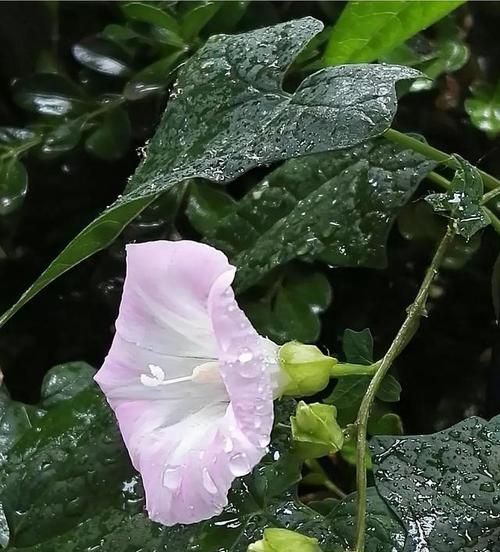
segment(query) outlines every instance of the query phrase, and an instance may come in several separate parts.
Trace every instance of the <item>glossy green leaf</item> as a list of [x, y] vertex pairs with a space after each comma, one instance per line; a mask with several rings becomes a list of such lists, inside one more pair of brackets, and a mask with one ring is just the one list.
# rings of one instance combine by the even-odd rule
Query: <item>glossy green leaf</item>
[[153, 93], [164, 90], [170, 83], [173, 78], [175, 72], [182, 60], [183, 52], [178, 51], [161, 59], [146, 67], [134, 75], [126, 84], [123, 92], [125, 97], [129, 100], [139, 100]]
[[42, 542], [67, 531], [84, 521], [100, 508], [110, 507], [121, 504], [121, 494], [116, 492], [133, 474], [128, 462], [111, 412], [95, 389], [83, 390], [75, 399], [61, 402], [49, 410], [45, 416], [13, 446], [0, 476], [0, 496], [11, 534], [11, 545], [26, 547]]
[[344, 355], [347, 362], [357, 364], [369, 365], [374, 361], [373, 354], [373, 338], [371, 332], [368, 328], [358, 331], [347, 329], [344, 331], [342, 343]]
[[119, 159], [127, 152], [130, 146], [131, 134], [131, 127], [128, 113], [123, 109], [118, 107], [107, 113], [98, 124], [96, 129], [86, 138], [85, 143], [86, 150], [103, 160], [112, 161]]
[[88, 109], [91, 103], [85, 96], [82, 89], [74, 83], [61, 75], [53, 73], [38, 73], [25, 78], [16, 80], [13, 86], [13, 98], [17, 105], [26, 110], [39, 114], [61, 117], [76, 113], [80, 113]]
[[[368, 487], [367, 492], [366, 540], [365, 547], [366, 552], [402, 552], [405, 538], [405, 533], [400, 523], [381, 498], [374, 487]], [[327, 516], [336, 532], [343, 537], [341, 549], [333, 548], [326, 552], [340, 552], [344, 550], [352, 550], [352, 536], [355, 530], [356, 500], [356, 494], [353, 493], [337, 504]]]
[[465, 100], [465, 109], [474, 125], [492, 138], [496, 137], [500, 132], [500, 81], [495, 85], [482, 82], [478, 82], [471, 86], [471, 97]]
[[95, 36], [86, 38], [72, 47], [72, 51], [73, 55], [77, 61], [86, 67], [99, 73], [110, 76], [119, 77], [125, 77], [131, 74], [131, 65], [132, 61], [127, 51], [117, 43], [102, 36]]
[[199, 34], [199, 33], [212, 18], [222, 6], [223, 2], [215, 2], [210, 1], [206, 2], [191, 2], [194, 6], [187, 11], [183, 16], [180, 22], [181, 26], [181, 33], [184, 39], [189, 41]]
[[258, 332], [281, 344], [289, 341], [296, 340], [302, 343], [314, 343], [319, 337], [321, 327], [320, 316], [330, 305], [332, 298], [332, 291], [327, 278], [319, 272], [315, 272], [288, 270], [284, 276], [277, 276], [277, 280], [271, 283], [268, 289], [263, 292], [263, 296], [256, 300], [247, 299], [242, 301], [243, 308]]
[[248, 8], [251, 3], [250, 0], [232, 0], [230, 1], [224, 1], [220, 2], [221, 5], [215, 14], [207, 24], [204, 30], [208, 35], [224, 33], [224, 34], [233, 32], [238, 28], [238, 24], [245, 14]]
[[[182, 50], [188, 48], [181, 36], [181, 31], [180, 26], [176, 18], [168, 12], [168, 8], [163, 8], [144, 2], [131, 2], [122, 6], [122, 10], [127, 18], [142, 25], [142, 27], [136, 27], [137, 30], [135, 38], [152, 46], [165, 45]], [[111, 34], [124, 36], [124, 31], [117, 33], [117, 29], [112, 29]], [[108, 29], [108, 36], [111, 31]], [[130, 27], [127, 27], [130, 33]]]
[[223, 219], [207, 238], [208, 242], [225, 251], [239, 269], [236, 279], [237, 290], [242, 291], [255, 284], [268, 272], [296, 258], [307, 260], [318, 258], [332, 265], [351, 266], [384, 267], [386, 263], [385, 247], [389, 231], [400, 208], [408, 201], [418, 184], [435, 164], [421, 156], [380, 139], [349, 149], [345, 149], [335, 153], [325, 153], [289, 161], [274, 171], [239, 201], [234, 211]]
[[29, 429], [46, 413], [43, 410], [34, 406], [25, 404], [12, 400], [4, 386], [0, 387], [0, 466], [5, 462], [7, 453], [10, 449], [24, 434]]
[[219, 182], [229, 182], [252, 167], [308, 153], [347, 147], [382, 133], [390, 124], [396, 108], [395, 81], [417, 76], [413, 70], [395, 66], [351, 66], [325, 69], [305, 79], [292, 97], [282, 91], [281, 82], [284, 72], [307, 41], [321, 30], [321, 23], [311, 17], [239, 35], [223, 35], [212, 37], [182, 68], [164, 116], [155, 135], [148, 146], [146, 157], [131, 179], [122, 197], [78, 235], [24, 294], [20, 300], [0, 319], [0, 325], [40, 290], [70, 268], [111, 243], [127, 223], [136, 216], [160, 194], [184, 179], [200, 177]]
[[394, 63], [411, 66], [421, 71], [428, 78], [418, 79], [409, 86], [411, 91], [427, 90], [435, 86], [435, 80], [444, 73], [451, 73], [463, 67], [467, 62], [470, 55], [469, 48], [464, 39], [463, 31], [455, 22], [453, 17], [449, 16], [438, 23], [435, 27], [435, 35], [431, 40], [422, 34], [418, 34], [405, 43], [400, 45], [383, 57], [382, 61], [389, 63]]
[[[46, 412], [34, 406], [26, 405], [11, 399], [5, 387], [0, 386], [0, 468], [3, 469], [3, 465], [6, 461], [8, 452], [11, 448]], [[1, 502], [0, 503], [0, 548], [4, 547], [8, 544], [10, 537], [10, 531]]]
[[77, 118], [63, 123], [55, 128], [51, 131], [44, 134], [41, 146], [41, 151], [43, 155], [50, 157], [56, 156], [67, 152], [75, 148], [78, 144], [81, 138], [82, 129], [84, 124], [81, 118]]
[[221, 218], [232, 212], [236, 201], [228, 194], [216, 186], [206, 182], [193, 182], [190, 186], [188, 201], [186, 208], [186, 214], [191, 224], [200, 234], [205, 235], [211, 233], [218, 223]]
[[[346, 376], [339, 379], [330, 395], [324, 401], [334, 405], [339, 409], [339, 420], [344, 424], [353, 422], [360, 404], [368, 388], [371, 378], [366, 376]], [[360, 331], [346, 329], [343, 336], [343, 350], [346, 361], [355, 364], [369, 365], [373, 363], [373, 339], [370, 330], [367, 328]], [[396, 402], [400, 400], [401, 387], [399, 383], [391, 374], [387, 374], [384, 378], [376, 395], [377, 399], [386, 402]]]
[[139, 21], [163, 27], [178, 35], [180, 34], [180, 28], [176, 19], [165, 10], [151, 4], [140, 2], [130, 2], [121, 6], [121, 9], [125, 16], [130, 19], [135, 21]]
[[428, 2], [423, 0], [386, 0], [382, 1], [349, 1], [333, 29], [324, 57], [325, 64], [336, 65], [347, 63], [371, 62], [378, 59], [421, 30], [426, 28], [462, 4], [464, 0], [449, 0]]
[[374, 472], [377, 489], [387, 503], [398, 516], [408, 531], [405, 552], [424, 550], [455, 552], [466, 550], [497, 550], [500, 536], [500, 417], [495, 418], [489, 422], [473, 416], [448, 429], [431, 435], [400, 437], [375, 437], [371, 443]]
[[96, 370], [85, 362], [78, 361], [76, 362], [71, 362], [55, 366], [47, 372], [42, 383], [40, 405], [45, 409], [49, 409], [63, 401], [68, 400], [74, 397], [81, 391], [93, 385], [93, 378]]
[[0, 154], [0, 216], [9, 214], [17, 209], [23, 201], [28, 189], [28, 174], [23, 164], [15, 157], [6, 157], [2, 158]]
[[457, 156], [461, 168], [456, 171], [449, 190], [445, 193], [429, 194], [425, 199], [436, 211], [452, 219], [456, 233], [468, 240], [480, 230], [489, 224], [489, 218], [481, 206], [481, 201], [484, 189], [482, 178], [477, 168]]
[[0, 126], [0, 150], [5, 147], [7, 149], [17, 148], [37, 138], [37, 133], [32, 130], [23, 128], [16, 127]]
[[[8, 460], [0, 476], [0, 497], [10, 531], [9, 551], [42, 552], [86, 550], [98, 549], [102, 552], [135, 552], [139, 549], [158, 550], [168, 549], [204, 552], [246, 552], [247, 545], [260, 537], [264, 528], [286, 526], [320, 539], [325, 552], [337, 552], [339, 545], [351, 540], [354, 521], [352, 497], [338, 506], [335, 514], [326, 518], [300, 503], [294, 495], [293, 486], [299, 478], [299, 465], [290, 451], [289, 434], [281, 427], [274, 434], [269, 453], [251, 475], [236, 481], [230, 495], [230, 504], [219, 517], [199, 524], [169, 528], [150, 522], [144, 513], [144, 499], [139, 477], [131, 467], [117, 430], [113, 415], [95, 388], [89, 387], [72, 397], [52, 405], [48, 413], [20, 438], [8, 455]], [[399, 527], [387, 510], [380, 512], [380, 503], [375, 509], [370, 498], [368, 521], [370, 532], [368, 551], [376, 551], [380, 538], [387, 544], [394, 540]], [[286, 420], [290, 412], [288, 401], [277, 405], [277, 420]]]
[[375, 420], [371, 421], [368, 428], [369, 433], [373, 435], [403, 435], [403, 428], [402, 421], [399, 415], [390, 412], [384, 414]]
[[[470, 52], [466, 43], [461, 35], [461, 31], [452, 20], [443, 20], [437, 27], [437, 35], [435, 39], [435, 46], [436, 54], [434, 58], [424, 62], [416, 67], [431, 79], [435, 79], [443, 73], [448, 73], [456, 71], [465, 65], [469, 58]], [[420, 84], [420, 89], [425, 88]]]
[[399, 382], [391, 374], [387, 374], [384, 378], [380, 387], [377, 392], [376, 397], [381, 401], [390, 403], [399, 401], [402, 388]]

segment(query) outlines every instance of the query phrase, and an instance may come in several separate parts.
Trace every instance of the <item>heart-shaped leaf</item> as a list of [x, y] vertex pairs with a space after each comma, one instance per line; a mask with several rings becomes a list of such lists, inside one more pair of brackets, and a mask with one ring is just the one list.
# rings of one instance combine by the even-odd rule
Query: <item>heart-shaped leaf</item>
[[431, 435], [396, 437], [376, 437], [371, 441], [372, 458], [377, 489], [387, 503], [398, 516], [408, 531], [405, 552], [420, 550], [455, 552], [466, 550], [497, 550], [500, 539], [500, 416], [488, 422], [474, 416], [448, 429]]
[[384, 132], [391, 123], [397, 105], [394, 84], [401, 79], [415, 78], [419, 72], [404, 67], [383, 65], [364, 65], [327, 68], [307, 77], [293, 95], [284, 92], [281, 85], [285, 72], [299, 51], [323, 26], [311, 17], [239, 35], [221, 35], [212, 37], [182, 68], [164, 116], [155, 135], [149, 144], [145, 158], [130, 181], [123, 196], [76, 237], [0, 321], [0, 325], [40, 290], [70, 268], [111, 243], [127, 223], [136, 216], [160, 194], [184, 179], [198, 177], [220, 182], [227, 182], [256, 166], [308, 153], [348, 147]]
[[335, 266], [358, 266], [385, 267], [385, 246], [389, 231], [400, 208], [406, 203], [421, 180], [435, 164], [408, 150], [402, 150], [381, 138], [353, 148], [333, 153], [323, 153], [289, 161], [274, 171], [237, 203], [232, 213], [221, 219], [206, 238], [208, 242], [225, 251], [239, 268], [236, 281], [237, 290], [242, 291], [256, 283], [269, 271], [298, 257], [306, 260], [318, 258]]
[[[355, 501], [352, 495], [324, 516], [304, 505], [296, 497], [294, 487], [300, 476], [300, 464], [290, 446], [290, 436], [285, 424], [294, 408], [293, 400], [277, 402], [275, 409], [276, 425], [268, 454], [250, 475], [235, 481], [229, 497], [230, 503], [220, 516], [202, 523], [185, 526], [165, 527], [150, 521], [144, 513], [144, 497], [139, 475], [133, 470], [123, 446], [113, 414], [94, 385], [88, 382], [89, 368], [83, 362], [54, 368], [43, 385], [45, 389], [53, 388], [57, 391], [50, 396], [55, 400], [43, 418], [34, 422], [33, 428], [25, 430], [8, 454], [0, 478], [0, 501], [6, 514], [3, 518], [0, 511], [0, 539], [8, 536], [8, 532], [2, 532], [2, 518], [10, 531], [9, 552], [73, 552], [77, 550], [98, 550], [104, 552], [147, 550], [169, 550], [193, 552], [245, 552], [250, 543], [261, 538], [263, 530], [268, 527], [288, 527], [318, 539], [324, 552], [337, 552], [352, 542], [354, 524]], [[367, 552], [378, 552], [382, 546], [397, 550], [403, 538], [398, 522], [372, 488], [368, 493]], [[65, 395], [64, 384], [71, 374], [80, 382]]]
[[484, 211], [481, 204], [484, 188], [482, 178], [478, 169], [463, 159], [457, 156], [461, 168], [456, 171], [449, 190], [445, 193], [438, 193], [429, 195], [424, 199], [437, 211], [452, 219], [456, 232], [468, 240], [477, 232], [490, 223], [488, 216]]

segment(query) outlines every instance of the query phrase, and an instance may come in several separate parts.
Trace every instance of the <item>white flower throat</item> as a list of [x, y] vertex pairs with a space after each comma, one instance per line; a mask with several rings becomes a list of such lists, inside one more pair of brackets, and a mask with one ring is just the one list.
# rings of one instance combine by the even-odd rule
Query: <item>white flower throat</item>
[[147, 387], [155, 387], [169, 385], [190, 381], [202, 384], [210, 384], [223, 383], [219, 371], [219, 366], [217, 361], [208, 361], [196, 366], [193, 370], [191, 375], [171, 379], [167, 379], [164, 371], [160, 366], [153, 364], [148, 365], [151, 374], [140, 374], [140, 382]]

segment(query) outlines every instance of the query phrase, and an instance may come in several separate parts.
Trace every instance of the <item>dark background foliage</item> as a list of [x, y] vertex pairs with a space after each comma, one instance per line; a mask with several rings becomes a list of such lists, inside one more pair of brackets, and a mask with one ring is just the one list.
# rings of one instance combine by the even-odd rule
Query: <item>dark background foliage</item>
[[[396, 406], [409, 433], [437, 431], [473, 414], [489, 417], [500, 412], [500, 357], [499, 334], [491, 299], [491, 271], [499, 249], [497, 236], [490, 232], [480, 241], [459, 244], [434, 288], [428, 308], [431, 317], [423, 320], [419, 333], [394, 366], [403, 389], [401, 402]], [[135, 220], [113, 246], [65, 275], [26, 306], [0, 331], [0, 365], [13, 398], [35, 403], [43, 376], [52, 365], [81, 358], [98, 368], [111, 341], [124, 273], [124, 245], [127, 241], [178, 237], [199, 238], [181, 210], [174, 223], [170, 202], [156, 204]], [[113, 159], [102, 159], [89, 152], [82, 141], [59, 156], [29, 155], [23, 158], [29, 174], [29, 189], [22, 207], [0, 218], [0, 308], [5, 311], [82, 226], [87, 224], [120, 193], [141, 157], [138, 150], [151, 135], [167, 102], [167, 91], [161, 90], [124, 104], [131, 123], [131, 143]], [[125, 18], [115, 2], [63, 2], [57, 5], [38, 2], [0, 3], [0, 125], [20, 127], [34, 123], [36, 116], [18, 106], [15, 83], [29, 78], [47, 64], [91, 89], [117, 94], [124, 82], [84, 69], [72, 54], [72, 46]], [[403, 212], [389, 239], [387, 270], [318, 267], [332, 283], [333, 303], [323, 316], [320, 344], [331, 352], [341, 352], [340, 339], [345, 328], [360, 330], [369, 326], [374, 336], [376, 357], [383, 353], [395, 334], [418, 287], [434, 240], [422, 212], [415, 218], [413, 202]], [[500, 175], [499, 141], [488, 137], [472, 125], [463, 107], [471, 83], [479, 78], [495, 83], [500, 75], [498, 36], [500, 9], [498, 3], [470, 2], [455, 14], [472, 54], [468, 62], [459, 72], [441, 74], [432, 90], [406, 95], [401, 99], [395, 127], [424, 135], [430, 143], [446, 151], [457, 153], [495, 175]], [[312, 2], [252, 2], [230, 31], [243, 31], [311, 14], [331, 26], [342, 7], [342, 3]], [[228, 191], [237, 198], [267, 172], [259, 168], [231, 184]], [[221, 22], [210, 22], [189, 45], [194, 50], [210, 34], [224, 29]], [[134, 72], [156, 59], [146, 52], [136, 57]], [[291, 72], [288, 86], [292, 87], [301, 68], [297, 66]], [[424, 196], [431, 186], [425, 182], [417, 194]]]

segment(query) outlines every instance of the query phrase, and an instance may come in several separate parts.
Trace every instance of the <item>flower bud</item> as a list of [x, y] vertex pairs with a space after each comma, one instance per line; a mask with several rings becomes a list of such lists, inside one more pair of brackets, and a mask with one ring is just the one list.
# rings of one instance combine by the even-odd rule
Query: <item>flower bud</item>
[[247, 552], [290, 552], [294, 551], [307, 552], [322, 552], [317, 540], [295, 532], [290, 530], [277, 528], [264, 529], [263, 539], [249, 545]]
[[303, 458], [318, 458], [338, 451], [343, 447], [344, 437], [342, 430], [336, 420], [336, 416], [337, 412], [335, 406], [318, 403], [308, 404], [302, 401], [297, 404], [296, 415], [290, 418], [292, 430], [292, 435], [294, 443], [296, 449]]
[[316, 347], [312, 345], [305, 345], [295, 341], [287, 343], [280, 347], [278, 355], [280, 367], [285, 376], [285, 382], [282, 392], [283, 395], [302, 396], [310, 396], [325, 388], [329, 381], [331, 368], [337, 363], [336, 359], [326, 356]]

